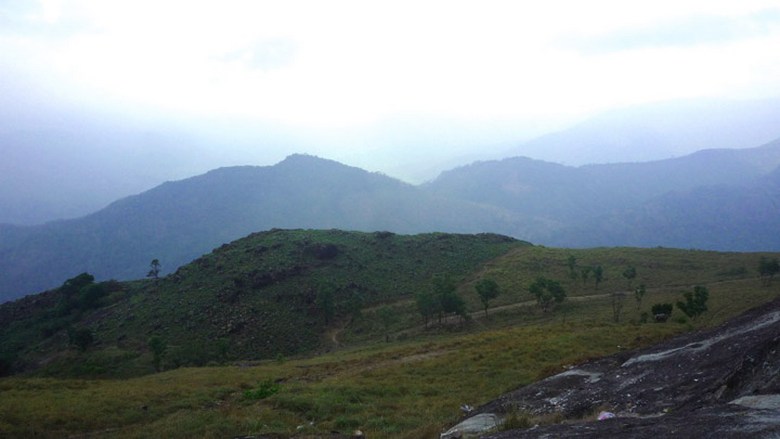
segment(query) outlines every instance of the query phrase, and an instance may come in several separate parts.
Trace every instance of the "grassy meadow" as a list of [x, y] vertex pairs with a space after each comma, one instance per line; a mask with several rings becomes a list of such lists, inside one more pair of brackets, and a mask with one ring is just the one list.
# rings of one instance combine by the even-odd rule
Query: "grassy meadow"
[[[185, 367], [124, 379], [88, 379], [15, 376], [0, 379], [0, 437], [220, 437], [271, 434], [286, 436], [362, 430], [369, 438], [433, 438], [459, 418], [461, 404], [480, 405], [512, 389], [555, 373], [579, 361], [652, 344], [679, 333], [715, 325], [743, 311], [776, 298], [779, 283], [764, 288], [755, 272], [761, 254], [704, 252], [691, 250], [612, 248], [575, 250], [520, 246], [484, 264], [461, 280], [457, 292], [466, 300], [471, 320], [454, 319], [424, 327], [412, 297], [404, 296], [365, 307], [359, 317], [334, 321], [323, 334], [319, 354], [201, 367]], [[696, 320], [686, 319], [677, 308], [667, 323], [642, 322], [653, 303], [674, 302], [695, 285], [704, 285], [710, 290], [709, 310]], [[528, 291], [528, 285], [539, 275], [559, 280], [569, 294], [566, 300], [548, 313], [541, 312]], [[491, 304], [486, 318], [474, 289], [474, 283], [481, 278], [495, 279], [503, 292]], [[643, 283], [648, 291], [639, 304], [631, 291], [625, 298], [619, 320], [615, 323], [611, 293], [630, 290]], [[583, 278], [583, 268], [602, 265], [605, 277], [597, 287], [591, 273]], [[392, 309], [395, 317], [387, 327], [377, 315], [384, 306]], [[628, 265], [636, 268], [637, 277], [630, 280], [621, 275]], [[573, 256], [575, 271], [568, 264]]]

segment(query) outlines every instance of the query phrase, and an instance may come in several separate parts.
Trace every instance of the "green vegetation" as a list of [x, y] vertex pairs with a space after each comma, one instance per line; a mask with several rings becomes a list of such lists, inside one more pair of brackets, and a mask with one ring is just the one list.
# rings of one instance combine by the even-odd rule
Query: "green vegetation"
[[87, 328], [83, 328], [77, 329], [68, 328], [68, 334], [69, 344], [76, 347], [83, 352], [87, 350], [89, 346], [93, 344], [94, 340], [94, 337], [91, 330]]
[[703, 313], [707, 311], [707, 302], [709, 298], [709, 292], [707, 288], [699, 285], [694, 287], [694, 291], [690, 293], [690, 291], [683, 293], [685, 301], [678, 301], [677, 306], [684, 314], [690, 318], [696, 319]]
[[637, 274], [636, 269], [634, 266], [629, 266], [623, 271], [622, 275], [628, 282], [628, 289], [630, 290], [632, 286], [633, 279], [636, 278]]
[[761, 257], [759, 264], [758, 271], [764, 285], [769, 286], [774, 276], [780, 272], [780, 264], [777, 258], [773, 258]]
[[490, 300], [495, 299], [500, 294], [500, 290], [498, 284], [494, 280], [490, 279], [483, 279], [475, 284], [475, 288], [484, 307], [485, 317], [487, 317], [488, 308]]
[[651, 311], [654, 317], [657, 322], [666, 322], [671, 316], [673, 309], [673, 304], [669, 303], [660, 303], [652, 305]]
[[555, 303], [562, 303], [566, 296], [566, 293], [560, 283], [554, 280], [539, 276], [529, 287], [530, 293], [536, 298], [537, 302], [544, 312], [549, 311]]
[[[106, 292], [94, 308], [73, 307], [67, 314], [56, 313], [65, 292], [57, 290], [0, 306], [0, 371], [26, 373], [0, 379], [0, 430], [10, 436], [179, 437], [230, 437], [267, 434], [317, 434], [361, 428], [371, 438], [432, 438], [459, 417], [462, 403], [478, 406], [510, 390], [558, 372], [579, 361], [651, 344], [684, 331], [715, 325], [747, 309], [773, 299], [777, 292], [735, 267], [755, 267], [761, 257], [773, 258], [772, 254], [723, 253], [686, 250], [614, 248], [566, 250], [535, 246], [493, 235], [403, 235], [330, 231], [277, 230], [256, 234], [223, 247], [158, 280], [96, 284], [85, 276], [69, 279], [67, 290], [101, 284]], [[707, 293], [704, 311], [684, 323], [642, 324], [657, 314], [671, 315], [673, 304], [690, 285], [702, 286]], [[625, 291], [624, 267], [636, 267], [636, 282], [644, 287], [644, 300], [621, 310], [616, 320], [612, 293]], [[67, 337], [82, 329], [90, 331], [94, 339], [82, 349]], [[480, 291], [490, 280], [501, 292], [490, 298], [490, 319]], [[535, 284], [552, 297], [556, 312], [546, 312], [535, 293]], [[602, 267], [598, 284], [595, 270], [584, 280], [581, 267]], [[553, 291], [563, 290], [566, 300], [556, 302]], [[701, 290], [693, 289], [691, 301], [701, 300]], [[515, 422], [528, 423], [521, 412]], [[578, 263], [572, 271], [569, 256]], [[323, 290], [331, 305], [323, 303]]]
[[636, 301], [636, 305], [637, 309], [641, 308], [642, 301], [644, 297], [646, 294], [646, 287], [644, 284], [640, 284], [639, 286], [634, 289], [634, 296]]
[[147, 272], [147, 277], [155, 279], [158, 279], [161, 268], [161, 265], [158, 259], [157, 260], [156, 258], [151, 261], [150, 265], [150, 269], [148, 273]]
[[258, 400], [267, 398], [279, 392], [280, 388], [278, 384], [273, 381], [269, 379], [259, 384], [259, 386], [255, 389], [246, 390], [244, 393], [244, 398], [252, 400]]
[[150, 338], [148, 342], [148, 346], [152, 353], [153, 357], [153, 362], [155, 370], [159, 372], [161, 369], [162, 360], [167, 350], [167, 343], [159, 336], [154, 335]]
[[[241, 359], [264, 359], [312, 352], [328, 344], [322, 339], [328, 328], [352, 322], [353, 328], [370, 324], [360, 310], [384, 303], [413, 297], [420, 292], [434, 294], [440, 306], [433, 313], [455, 313], [465, 317], [465, 304], [454, 287], [483, 264], [511, 250], [530, 244], [494, 234], [462, 235], [436, 233], [410, 236], [385, 232], [367, 233], [338, 231], [274, 230], [252, 235], [219, 248], [164, 278], [118, 284], [108, 283], [97, 284], [87, 272], [65, 282], [60, 289], [7, 304], [0, 314], [0, 345], [15, 370], [25, 370], [42, 361], [45, 365], [40, 374], [73, 375], [73, 358], [58, 353], [68, 349], [68, 339], [62, 335], [68, 327], [91, 329], [95, 348], [88, 352], [98, 364], [82, 371], [90, 377], [98, 369], [110, 376], [132, 376], [170, 367], [195, 366]], [[167, 342], [164, 361], [148, 343], [150, 335], [159, 336]], [[109, 348], [128, 360], [117, 371], [113, 359], [101, 356]], [[92, 295], [92, 288], [98, 288], [104, 293]]]
[[622, 291], [611, 293], [612, 318], [615, 323], [619, 323], [621, 315], [623, 308], [623, 302], [625, 298], [626, 294]]

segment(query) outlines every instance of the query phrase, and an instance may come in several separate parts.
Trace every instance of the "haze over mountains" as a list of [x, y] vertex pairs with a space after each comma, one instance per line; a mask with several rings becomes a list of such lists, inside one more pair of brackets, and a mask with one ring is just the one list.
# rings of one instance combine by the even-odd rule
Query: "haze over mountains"
[[567, 246], [631, 245], [730, 250], [780, 250], [780, 237], [774, 232], [780, 220], [780, 140], [762, 146], [740, 150], [708, 150], [680, 158], [644, 163], [596, 165], [573, 167], [524, 158], [475, 163], [443, 173], [438, 179], [418, 187], [390, 177], [311, 156], [293, 155], [274, 166], [221, 168], [186, 180], [166, 183], [144, 193], [123, 199], [87, 217], [32, 226], [0, 226], [0, 299], [4, 301], [61, 284], [63, 280], [87, 270], [99, 279], [130, 279], [143, 277], [152, 258], [161, 260], [166, 273], [218, 246], [253, 232], [275, 228], [335, 228], [361, 231], [499, 233], [541, 244]]
[[511, 121], [474, 123], [450, 119], [399, 118], [379, 121], [368, 128], [336, 128], [304, 133], [282, 125], [229, 121], [170, 120], [156, 114], [131, 118], [110, 114], [96, 115], [79, 108], [47, 106], [2, 112], [0, 132], [0, 223], [27, 225], [90, 214], [117, 199], [147, 190], [165, 181], [178, 180], [219, 167], [260, 163], [275, 163], [292, 153], [305, 151], [411, 182], [430, 180], [443, 170], [478, 160], [521, 156], [571, 165], [657, 160], [689, 154], [702, 149], [755, 147], [780, 137], [780, 99], [753, 101], [697, 100], [645, 105], [602, 114], [565, 129], [525, 142], [521, 140], [550, 130], [552, 126]]
[[652, 161], [682, 156], [704, 149], [739, 148], [758, 146], [780, 137], [780, 100], [776, 99], [747, 101], [727, 100], [696, 100], [663, 102], [605, 112], [569, 128], [551, 133], [521, 144], [509, 151], [511, 156], [517, 155], [564, 164], [573, 165]]

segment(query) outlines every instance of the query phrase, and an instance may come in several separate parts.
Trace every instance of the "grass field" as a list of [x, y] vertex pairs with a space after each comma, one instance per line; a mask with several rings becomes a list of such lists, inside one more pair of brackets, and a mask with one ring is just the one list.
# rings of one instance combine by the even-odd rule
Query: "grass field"
[[[440, 430], [458, 419], [461, 404], [480, 405], [507, 391], [555, 373], [576, 362], [658, 342], [675, 334], [717, 324], [747, 309], [775, 298], [778, 286], [762, 287], [754, 271], [760, 254], [719, 253], [664, 249], [609, 249], [567, 250], [524, 246], [488, 263], [460, 283], [459, 292], [467, 300], [472, 320], [424, 327], [411, 299], [403, 298], [365, 309], [360, 320], [334, 322], [332, 330], [322, 336], [334, 342], [319, 355], [211, 367], [183, 368], [127, 379], [68, 379], [13, 377], [0, 379], [0, 436], [19, 437], [220, 437], [274, 433], [287, 435], [361, 429], [370, 438], [437, 438]], [[709, 311], [692, 322], [677, 309], [668, 323], [640, 323], [641, 316], [653, 303], [674, 302], [695, 285], [706, 285], [710, 292]], [[541, 312], [526, 287], [538, 275], [560, 279], [569, 293], [568, 299], [550, 313]], [[628, 265], [636, 267], [637, 275], [631, 285], [646, 284], [647, 293], [638, 309], [632, 294], [627, 295], [619, 323], [614, 321], [610, 292], [629, 289], [629, 281], [620, 274]], [[484, 276], [495, 279], [503, 289], [485, 319], [472, 284]], [[597, 290], [592, 279], [572, 278], [566, 260], [574, 255], [578, 274], [584, 266], [603, 265], [606, 275]], [[392, 306], [398, 317], [387, 331], [380, 326], [375, 315], [382, 306]]]

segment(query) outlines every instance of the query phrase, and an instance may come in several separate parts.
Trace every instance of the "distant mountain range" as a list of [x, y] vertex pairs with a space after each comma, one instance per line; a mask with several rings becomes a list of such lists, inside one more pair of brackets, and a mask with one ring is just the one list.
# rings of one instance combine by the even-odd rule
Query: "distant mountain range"
[[761, 145], [780, 137], [780, 99], [733, 101], [734, 100], [696, 100], [655, 103], [613, 110], [580, 121], [558, 122], [538, 120], [473, 121], [412, 115], [381, 120], [367, 126], [339, 129], [303, 130], [270, 122], [196, 119], [185, 117], [173, 120], [164, 117], [130, 118], [114, 114], [94, 114], [82, 108], [57, 107], [16, 108], [0, 112], [0, 223], [22, 225], [42, 224], [52, 220], [75, 218], [90, 214], [118, 199], [153, 188], [165, 181], [183, 179], [222, 166], [275, 163], [292, 152], [306, 151], [415, 182], [429, 181], [442, 171], [475, 161], [519, 156], [575, 166], [588, 164], [642, 162], [684, 156], [703, 149], [743, 148]]
[[[439, 178], [423, 187], [434, 194], [479, 202], [504, 209], [514, 214], [546, 221], [548, 228], [535, 228], [523, 237], [534, 242], [563, 246], [619, 245], [689, 247], [724, 250], [780, 250], [780, 239], [768, 237], [757, 240], [744, 240], [745, 232], [756, 226], [756, 218], [771, 222], [771, 218], [780, 219], [776, 179], [777, 169], [780, 164], [780, 139], [762, 146], [748, 149], [704, 150], [684, 157], [643, 163], [609, 164], [572, 167], [524, 158], [512, 158], [498, 161], [480, 162], [443, 173]], [[697, 220], [695, 225], [687, 225], [694, 216], [700, 219], [716, 211], [720, 213], [706, 221]], [[712, 233], [718, 235], [694, 240], [693, 229], [696, 235]], [[748, 198], [755, 207], [747, 208]], [[647, 232], [639, 234], [640, 224]], [[709, 223], [710, 229], [699, 229]]]
[[436, 231], [466, 233], [495, 232], [540, 244], [562, 246], [661, 246], [725, 250], [780, 250], [780, 234], [774, 233], [780, 217], [780, 140], [752, 149], [703, 151], [684, 157], [653, 162], [572, 167], [523, 158], [476, 163], [446, 172], [434, 181], [415, 187], [387, 176], [311, 156], [293, 155], [274, 166], [221, 168], [193, 178], [164, 184], [138, 195], [122, 199], [87, 217], [32, 226], [0, 226], [0, 302], [62, 284], [65, 279], [85, 271], [101, 279], [130, 279], [144, 277], [152, 259], [160, 259], [166, 273], [220, 245], [254, 232], [276, 228], [301, 228], [416, 233]]
[[742, 148], [764, 144], [780, 137], [780, 99], [745, 101], [721, 100], [698, 100], [662, 102], [609, 111], [588, 119], [569, 128], [542, 136], [520, 144], [507, 151], [503, 156], [524, 156], [576, 166], [591, 164], [634, 162], [644, 162], [682, 156], [704, 149]]
[[311, 156], [293, 155], [274, 166], [221, 168], [186, 180], [166, 183], [139, 195], [124, 198], [95, 213], [79, 219], [58, 221], [36, 226], [0, 226], [0, 301], [54, 286], [85, 270], [99, 278], [133, 279], [144, 276], [152, 259], [160, 259], [166, 273], [220, 245], [254, 232], [274, 228], [334, 228], [365, 231], [386, 230], [403, 233], [414, 233], [447, 230], [455, 232], [510, 231], [513, 227], [511, 216], [497, 208], [481, 206], [472, 202], [440, 197], [395, 179]]

